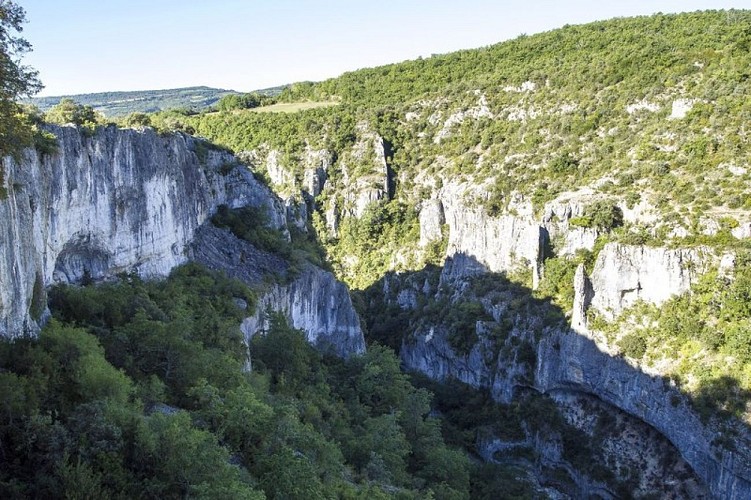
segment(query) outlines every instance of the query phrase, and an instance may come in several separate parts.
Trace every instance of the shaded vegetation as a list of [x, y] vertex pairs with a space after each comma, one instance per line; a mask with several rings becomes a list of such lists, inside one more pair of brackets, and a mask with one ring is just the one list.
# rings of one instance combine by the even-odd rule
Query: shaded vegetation
[[411, 384], [391, 350], [373, 344], [366, 355], [345, 361], [323, 357], [309, 345], [301, 332], [289, 328], [281, 317], [272, 316], [269, 331], [251, 340], [252, 373], [243, 372], [247, 354], [238, 326], [245, 313], [236, 299], [253, 304], [253, 294], [241, 284], [192, 264], [176, 269], [166, 282], [144, 282], [134, 276], [124, 276], [120, 282], [84, 287], [62, 287], [52, 290], [53, 319], [37, 340], [25, 339], [0, 344], [0, 386], [4, 395], [0, 415], [0, 453], [13, 459], [0, 461], [0, 493], [5, 498], [87, 495], [114, 498], [146, 497], [275, 498], [421, 498], [431, 494], [436, 498], [470, 498], [470, 465], [465, 453], [445, 445], [439, 420], [429, 416], [432, 394]]
[[290, 261], [292, 274], [300, 270], [306, 261], [324, 269], [330, 268], [323, 250], [316, 240], [315, 230], [311, 227], [302, 229], [290, 224], [287, 233], [269, 226], [269, 218], [264, 208], [249, 206], [231, 210], [227, 205], [220, 205], [210, 220], [215, 226], [228, 229], [237, 237], [251, 243], [258, 248], [268, 252], [274, 253]]
[[[306, 189], [306, 170], [320, 166], [309, 163], [309, 152], [324, 151], [327, 155], [325, 188], [313, 201], [312, 219], [336, 273], [353, 288], [364, 289], [389, 270], [415, 270], [427, 263], [440, 264], [448, 235], [429, 248], [420, 247], [417, 215], [424, 200], [438, 197], [447, 183], [483, 187], [456, 200], [483, 207], [492, 215], [515, 214], [513, 200], [531, 205], [539, 216], [544, 205], [564, 192], [591, 189], [594, 201], [570, 225], [591, 228], [625, 243], [663, 245], [672, 238], [676, 244], [728, 244], [737, 241], [725, 228], [715, 237], [704, 236], [704, 219], [748, 218], [750, 147], [744, 124], [751, 111], [744, 97], [748, 92], [749, 40], [751, 16], [747, 11], [730, 10], [612, 20], [564, 28], [483, 48], [357, 71], [319, 83], [302, 82], [289, 86], [275, 98], [280, 105], [337, 101], [337, 106], [286, 113], [262, 113], [239, 109], [207, 113], [158, 113], [150, 118], [155, 128], [191, 131], [239, 152], [252, 152], [252, 168], [263, 174], [267, 167], [265, 154], [274, 151], [277, 171], [284, 171], [284, 186], [276, 186], [287, 193]], [[623, 211], [653, 207], [657, 216], [645, 226], [626, 224]], [[384, 199], [370, 200], [364, 215], [355, 204], [364, 189], [382, 189]], [[547, 290], [562, 305], [570, 303], [567, 290]], [[372, 136], [383, 139], [383, 157], [373, 157]], [[673, 103], [686, 105], [686, 116], [671, 118]], [[383, 179], [382, 162], [388, 166], [389, 179]]]
[[226, 227], [236, 236], [251, 243], [260, 249], [270, 252], [278, 252], [285, 257], [289, 257], [289, 249], [285, 237], [279, 230], [269, 227], [269, 218], [265, 211], [261, 208], [250, 206], [232, 210], [226, 205], [220, 205], [211, 220], [216, 227]]

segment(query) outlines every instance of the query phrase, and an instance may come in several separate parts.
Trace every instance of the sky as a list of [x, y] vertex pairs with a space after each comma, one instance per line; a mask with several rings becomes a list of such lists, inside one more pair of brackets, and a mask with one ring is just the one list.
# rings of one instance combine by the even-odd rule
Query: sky
[[454, 0], [306, 0], [16, 0], [26, 11], [27, 20], [22, 35], [34, 48], [22, 61], [38, 70], [44, 87], [40, 97], [109, 91], [165, 89], [202, 85], [241, 91], [250, 91], [303, 80], [319, 81], [352, 70], [458, 50], [486, 46], [524, 34], [531, 34], [563, 26], [617, 17], [712, 9], [751, 8], [751, 0]]

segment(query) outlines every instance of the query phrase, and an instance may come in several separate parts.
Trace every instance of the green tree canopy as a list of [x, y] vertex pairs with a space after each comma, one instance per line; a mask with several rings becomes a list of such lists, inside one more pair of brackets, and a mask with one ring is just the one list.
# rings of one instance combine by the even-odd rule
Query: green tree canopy
[[55, 106], [46, 113], [45, 119], [52, 123], [63, 124], [72, 123], [78, 125], [95, 125], [97, 121], [97, 114], [91, 106], [85, 106], [77, 103], [69, 98], [64, 98]]
[[144, 113], [138, 112], [133, 112], [125, 118], [125, 125], [129, 127], [147, 127], [151, 125], [151, 120], [150, 116]]
[[19, 105], [16, 101], [19, 97], [34, 94], [42, 88], [37, 71], [20, 63], [20, 57], [31, 49], [31, 45], [23, 38], [16, 36], [14, 32], [22, 32], [22, 25], [25, 21], [25, 10], [20, 6], [13, 2], [5, 0], [0, 0], [0, 155], [5, 155], [16, 152], [21, 148], [30, 144], [31, 138], [31, 126], [25, 118]]
[[249, 109], [274, 103], [274, 98], [256, 92], [251, 92], [253, 93], [239, 94], [230, 94], [221, 98], [217, 104], [217, 108], [221, 111], [226, 111], [240, 109]]

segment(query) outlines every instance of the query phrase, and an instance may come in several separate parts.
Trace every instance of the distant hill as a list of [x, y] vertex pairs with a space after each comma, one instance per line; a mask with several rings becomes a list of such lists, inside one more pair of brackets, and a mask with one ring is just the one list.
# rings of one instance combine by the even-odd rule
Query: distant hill
[[[39, 107], [44, 112], [58, 103], [64, 98], [70, 98], [81, 104], [90, 106], [108, 117], [118, 117], [127, 115], [133, 112], [153, 112], [170, 109], [190, 109], [198, 111], [214, 105], [225, 95], [241, 93], [233, 90], [220, 89], [203, 86], [182, 88], [159, 90], [107, 92], [86, 94], [32, 98], [29, 102]], [[281, 86], [257, 91], [265, 94], [274, 95], [279, 93], [285, 87]]]

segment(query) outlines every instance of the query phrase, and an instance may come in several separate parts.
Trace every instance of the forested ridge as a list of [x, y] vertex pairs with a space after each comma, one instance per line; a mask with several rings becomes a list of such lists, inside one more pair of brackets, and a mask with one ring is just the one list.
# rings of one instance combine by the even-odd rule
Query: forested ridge
[[[603, 179], [600, 191], [635, 202], [655, 197], [666, 218], [684, 223], [711, 209], [743, 207], [748, 194], [742, 182], [721, 166], [749, 163], [745, 123], [751, 112], [747, 99], [751, 15], [746, 11], [714, 11], [611, 20], [564, 28], [487, 47], [349, 73], [320, 83], [292, 84], [278, 96], [282, 101], [337, 99], [338, 106], [289, 114], [264, 114], [249, 112], [206, 113], [178, 119], [178, 126], [191, 126], [196, 133], [240, 152], [268, 145], [289, 155], [285, 166], [292, 170], [305, 144], [340, 152], [355, 140], [357, 122], [365, 121], [394, 147], [390, 163], [405, 188], [401, 196], [415, 198], [410, 186], [421, 171], [471, 179], [475, 183], [493, 181], [498, 202], [509, 192], [522, 192], [539, 206], [562, 192]], [[674, 100], [691, 101], [685, 118], [670, 119]], [[443, 157], [448, 160], [442, 169], [434, 159]]]
[[[393, 178], [395, 194], [363, 218], [341, 218], [342, 230], [331, 240], [319, 219], [316, 227], [340, 276], [359, 289], [391, 268], [391, 257], [398, 248], [415, 246], [416, 208], [448, 181], [476, 186], [476, 203], [492, 214], [514, 213], [520, 200], [540, 212], [547, 202], [587, 189], [595, 202], [590, 209], [604, 214], [616, 204], [635, 210], [653, 209], [656, 216], [646, 223], [579, 217], [572, 224], [611, 231], [609, 239], [646, 245], [736, 245], [732, 238], [706, 238], [707, 228], [720, 227], [720, 236], [749, 220], [748, 135], [745, 124], [751, 114], [747, 98], [751, 19], [747, 11], [712, 11], [612, 20], [564, 28], [487, 47], [348, 73], [325, 82], [292, 84], [276, 98], [283, 102], [334, 102], [333, 106], [290, 113], [264, 113], [239, 109], [197, 114], [170, 112], [150, 116], [147, 123], [166, 130], [183, 130], [205, 137], [242, 155], [253, 151], [252, 167], [261, 175], [269, 175], [262, 156], [269, 151], [279, 152], [274, 162], [288, 177], [277, 189], [294, 193], [303, 189], [307, 152], [325, 150], [333, 161], [326, 173], [329, 187], [316, 197], [313, 222], [327, 210], [352, 210], [337, 184], [374, 177], [372, 154], [348, 155], [369, 131], [386, 141], [385, 161]], [[365, 230], [374, 221], [395, 231]], [[370, 236], [380, 239], [377, 244], [365, 243]], [[350, 255], [362, 256], [354, 265]], [[419, 268], [419, 257], [409, 268]]]
[[[290, 174], [276, 189], [288, 193], [303, 189], [306, 151], [320, 149], [331, 153], [332, 165], [327, 172], [330, 187], [315, 198], [314, 224], [336, 272], [355, 289], [366, 289], [389, 271], [419, 270], [426, 264], [441, 264], [448, 235], [426, 247], [420, 246], [418, 211], [448, 183], [468, 186], [465, 200], [492, 215], [512, 215], [530, 204], [539, 218], [546, 204], [583, 192], [584, 214], [570, 219], [570, 227], [596, 230], [598, 237], [592, 249], [560, 256], [554, 240], [536, 297], [549, 297], [566, 312], [572, 307], [574, 270], [582, 262], [590, 272], [600, 250], [609, 242], [672, 248], [695, 248], [708, 254], [736, 251], [735, 280], [715, 268], [694, 286], [694, 294], [670, 301], [660, 309], [637, 306], [613, 325], [594, 317], [594, 323], [628, 356], [648, 362], [671, 359], [670, 377], [692, 389], [703, 412], [746, 415], [745, 402], [750, 388], [747, 315], [742, 306], [746, 291], [748, 239], [734, 236], [751, 221], [751, 149], [749, 145], [751, 41], [751, 12], [730, 10], [616, 19], [563, 28], [486, 47], [347, 73], [324, 82], [292, 84], [278, 98], [282, 100], [337, 101], [336, 106], [287, 114], [239, 111], [153, 116], [155, 125], [185, 127], [237, 152], [276, 150], [276, 165]], [[374, 203], [358, 217], [348, 217], [351, 179], [375, 179], [373, 153], [354, 155], [350, 152], [369, 144], [370, 132], [384, 139], [384, 160], [396, 183], [393, 196]], [[334, 236], [323, 215], [334, 207], [343, 213]], [[270, 170], [262, 155], [250, 164], [263, 176]], [[532, 276], [521, 271], [513, 278], [531, 287]], [[706, 364], [690, 361], [701, 352]], [[624, 211], [633, 211], [630, 220], [624, 220]], [[713, 384], [716, 391], [700, 389]]]

